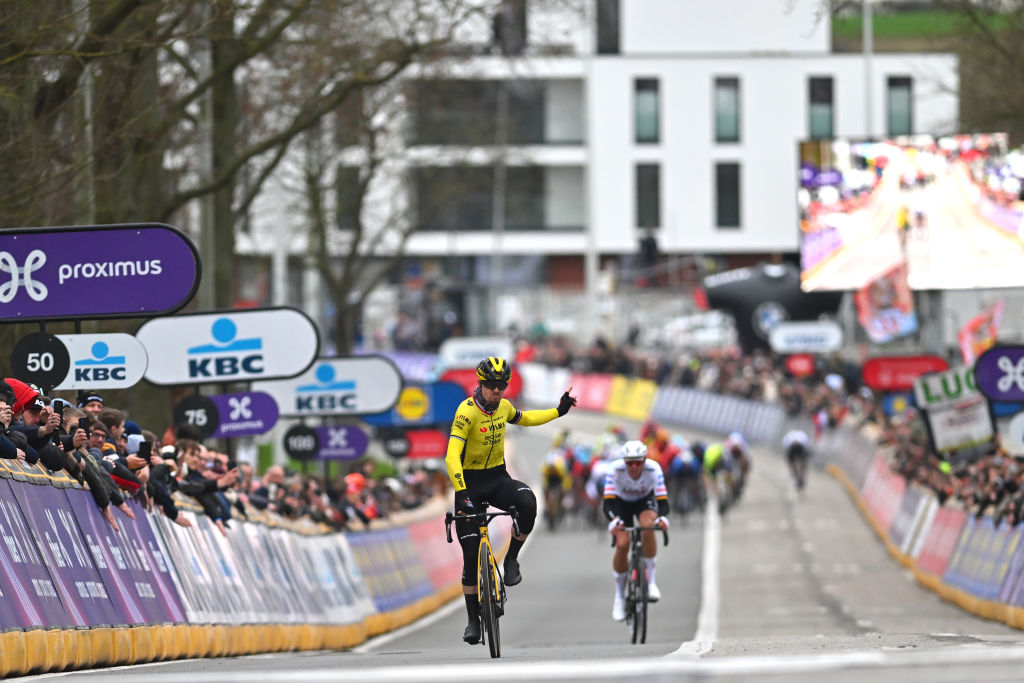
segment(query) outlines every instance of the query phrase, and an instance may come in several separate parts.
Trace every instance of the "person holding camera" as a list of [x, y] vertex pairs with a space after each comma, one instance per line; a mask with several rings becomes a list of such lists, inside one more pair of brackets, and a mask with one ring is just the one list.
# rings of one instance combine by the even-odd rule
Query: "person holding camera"
[[216, 478], [207, 478], [203, 473], [205, 466], [203, 447], [198, 441], [183, 439], [176, 443], [179, 455], [178, 472], [178, 489], [184, 494], [194, 497], [203, 508], [205, 514], [210, 517], [223, 535], [227, 536], [225, 518], [225, 510], [216, 494], [234, 485], [238, 477], [237, 467]]
[[0, 379], [0, 458], [25, 461], [26, 453], [9, 437], [10, 429], [13, 418], [13, 412], [11, 405], [14, 401], [13, 393], [5, 382]]
[[126, 502], [120, 488], [97, 459], [100, 455], [98, 450], [94, 453], [89, 451], [89, 418], [84, 412], [69, 405], [62, 410], [62, 426], [64, 433], [60, 438], [66, 457], [75, 459], [80, 467], [82, 477], [103, 517], [115, 531], [120, 530], [111, 510], [111, 505], [120, 509], [131, 519], [135, 519], [134, 514]]
[[41, 461], [46, 468], [52, 471], [64, 470], [66, 464], [63, 450], [60, 446], [59, 437], [60, 415], [54, 412], [45, 402], [36, 388], [13, 378], [6, 378], [5, 382], [13, 391], [15, 402], [12, 407], [13, 419], [9, 430], [16, 440], [19, 433], [24, 436], [24, 444], [19, 444], [26, 453], [25, 462], [31, 465]]

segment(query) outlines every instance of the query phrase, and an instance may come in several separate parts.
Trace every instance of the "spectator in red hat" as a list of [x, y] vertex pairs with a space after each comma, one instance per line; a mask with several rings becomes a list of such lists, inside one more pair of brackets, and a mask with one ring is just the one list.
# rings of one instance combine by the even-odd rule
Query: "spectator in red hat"
[[25, 461], [31, 465], [42, 460], [45, 467], [52, 471], [59, 471], [66, 467], [63, 450], [55, 440], [55, 436], [59, 438], [60, 416], [47, 406], [40, 396], [39, 391], [27, 383], [11, 378], [6, 378], [5, 382], [11, 387], [16, 401], [12, 407], [13, 420], [10, 429], [12, 433], [24, 435], [25, 444], [19, 444], [26, 455]]

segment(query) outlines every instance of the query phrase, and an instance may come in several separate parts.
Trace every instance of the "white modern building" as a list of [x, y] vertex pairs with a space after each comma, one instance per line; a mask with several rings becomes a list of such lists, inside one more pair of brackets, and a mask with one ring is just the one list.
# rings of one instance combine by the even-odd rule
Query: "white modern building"
[[[819, 0], [574, 0], [555, 11], [540, 0], [504, 0], [502, 16], [510, 29], [513, 57], [499, 53], [491, 26], [482, 23], [450, 61], [409, 78], [401, 101], [405, 159], [378, 192], [403, 198], [416, 229], [406, 246], [406, 259], [390, 290], [398, 300], [434, 280], [443, 291], [441, 308], [454, 309], [470, 334], [512, 322], [522, 329], [563, 316], [586, 322], [631, 303], [606, 299], [634, 285], [622, 275], [645, 264], [639, 244], [647, 232], [655, 238], [659, 261], [714, 263], [722, 269], [770, 258], [794, 258], [799, 247], [796, 193], [799, 176], [798, 141], [819, 137], [862, 137], [958, 131], [958, 61], [952, 53], [836, 54], [831, 50], [831, 26]], [[269, 226], [288, 219], [271, 207], [263, 214]], [[685, 275], [661, 269], [661, 283], [682, 282]], [[418, 313], [432, 316], [429, 298]]]

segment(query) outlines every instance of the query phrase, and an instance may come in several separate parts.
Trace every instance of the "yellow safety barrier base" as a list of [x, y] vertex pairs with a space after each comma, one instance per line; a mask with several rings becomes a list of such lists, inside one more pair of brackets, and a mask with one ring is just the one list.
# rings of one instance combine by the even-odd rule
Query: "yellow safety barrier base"
[[844, 471], [835, 464], [829, 464], [825, 469], [827, 473], [839, 481], [871, 527], [882, 541], [891, 555], [904, 566], [910, 569], [919, 584], [937, 594], [943, 599], [983, 618], [1004, 623], [1015, 628], [1024, 630], [1024, 609], [977, 597], [944, 582], [942, 578], [917, 567], [912, 557], [902, 554], [891, 540], [888, 533], [870, 511], [857, 488], [849, 479]]
[[455, 584], [404, 607], [389, 612], [374, 614], [359, 623], [339, 625], [289, 624], [197, 625], [186, 624], [142, 625], [133, 627], [81, 629], [41, 629], [0, 633], [0, 678], [12, 676], [201, 657], [226, 657], [285, 651], [340, 650], [355, 647], [372, 637], [408, 625], [462, 595], [461, 585]]

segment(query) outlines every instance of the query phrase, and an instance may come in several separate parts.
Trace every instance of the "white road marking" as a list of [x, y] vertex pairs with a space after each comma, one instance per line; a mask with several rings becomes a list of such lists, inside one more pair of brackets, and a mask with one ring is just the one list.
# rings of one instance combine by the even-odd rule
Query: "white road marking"
[[719, 606], [720, 522], [717, 501], [712, 492], [705, 507], [705, 525], [703, 546], [701, 607], [698, 617], [698, 624], [694, 639], [683, 643], [674, 651], [665, 656], [669, 658], [700, 657], [710, 651], [717, 637]]
[[[659, 658], [643, 659], [638, 658], [520, 662], [507, 660], [457, 664], [436, 664], [417, 666], [394, 666], [374, 668], [303, 667], [301, 671], [261, 671], [257, 678], [268, 683], [291, 683], [296, 681], [331, 682], [342, 680], [356, 680], [374, 683], [452, 680], [489, 680], [497, 676], [503, 680], [526, 681], [540, 679], [553, 680], [640, 679], [646, 676], [674, 677], [678, 676], [729, 677], [756, 675], [776, 675], [849, 670], [853, 667], [899, 667], [913, 670], [921, 666], [948, 666], [981, 662], [987, 664], [1024, 662], [1024, 647], [1016, 645], [999, 648], [967, 645], [956, 649], [921, 652], [900, 648], [818, 654], [742, 657], [723, 659]], [[123, 683], [202, 683], [227, 682], [252, 683], [253, 671], [237, 670], [233, 671], [148, 672], [137, 675], [128, 674], [118, 679]]]

